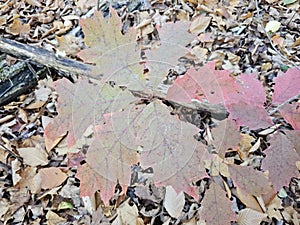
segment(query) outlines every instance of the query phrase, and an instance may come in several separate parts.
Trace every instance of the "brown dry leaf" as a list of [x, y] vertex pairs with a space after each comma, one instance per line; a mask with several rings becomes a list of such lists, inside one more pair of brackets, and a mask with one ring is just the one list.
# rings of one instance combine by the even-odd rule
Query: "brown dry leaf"
[[215, 155], [214, 154], [214, 158], [211, 160], [205, 160], [205, 168], [206, 168], [210, 171], [210, 175], [213, 176], [218, 176], [220, 174], [224, 176], [225, 177], [229, 177], [230, 175], [228, 169], [228, 165], [225, 163], [224, 162], [222, 158], [219, 157], [221, 156]]
[[25, 34], [29, 34], [30, 30], [30, 24], [25, 24], [23, 25], [18, 19], [14, 19], [12, 26], [8, 28], [6, 28], [6, 31], [11, 34], [16, 35]]
[[14, 186], [23, 178], [19, 175], [21, 163], [17, 160], [19, 159], [16, 159], [11, 162], [12, 178], [13, 184]]
[[276, 195], [272, 201], [270, 203], [267, 208], [267, 213], [270, 218], [276, 218], [279, 222], [282, 218], [281, 210], [279, 210], [284, 208], [281, 205], [281, 201], [277, 195]]
[[206, 61], [207, 57], [208, 50], [206, 48], [202, 48], [199, 46], [195, 46], [191, 51], [191, 53], [197, 57], [196, 63], [197, 62], [201, 62]]
[[27, 113], [24, 109], [20, 108], [19, 107], [18, 116], [23, 122], [27, 124], [28, 122], [28, 117]]
[[237, 190], [237, 195], [240, 201], [248, 207], [246, 208], [250, 208], [256, 211], [261, 212], [262, 212], [262, 210], [258, 202], [253, 195], [250, 194], [242, 190], [241, 188], [237, 187], [236, 192]]
[[196, 34], [203, 33], [209, 25], [212, 18], [207, 16], [201, 15], [193, 19], [191, 24], [189, 30], [191, 33]]
[[32, 103], [27, 106], [26, 105], [26, 109], [37, 109], [42, 107], [45, 103], [44, 101], [38, 101], [33, 103]]
[[267, 217], [267, 214], [259, 212], [249, 208], [245, 208], [245, 209], [240, 210], [237, 217], [237, 221], [239, 225], [248, 225], [259, 224], [261, 223], [263, 219]]
[[209, 43], [214, 41], [215, 40], [211, 37], [212, 35], [212, 33], [210, 32], [208, 33], [203, 33], [198, 36], [198, 40], [201, 42], [205, 43], [207, 42]]
[[41, 188], [41, 183], [39, 180], [35, 179], [36, 173], [36, 168], [34, 167], [27, 166], [22, 172], [21, 177], [22, 175], [22, 178], [18, 184], [17, 187], [21, 190], [25, 190], [27, 189], [31, 191], [31, 193], [35, 194], [40, 192]]
[[117, 208], [117, 212], [118, 216], [115, 221], [111, 224], [114, 225], [133, 224], [137, 224], [138, 219], [138, 215], [139, 215], [137, 206], [134, 203], [131, 207], [129, 204], [129, 200], [127, 200], [127, 201], [123, 203]]
[[164, 202], [163, 204], [169, 214], [170, 215], [174, 218], [178, 218], [180, 215], [183, 209], [185, 203], [185, 199], [184, 194], [182, 191], [178, 194], [176, 192], [173, 188], [173, 187], [168, 185], [166, 188], [166, 190]]
[[298, 38], [297, 38], [292, 46], [293, 47], [299, 46], [300, 44], [300, 37]]
[[36, 147], [20, 148], [19, 147], [18, 151], [20, 155], [23, 159], [25, 164], [32, 166], [32, 167], [40, 165], [44, 165], [48, 164], [48, 162], [47, 155], [45, 151], [42, 147], [37, 145]]
[[36, 179], [39, 179], [41, 182], [41, 187], [44, 189], [50, 189], [58, 186], [67, 179], [67, 175], [58, 168], [54, 167], [50, 167], [48, 168], [44, 168], [39, 170], [38, 174], [36, 175]]
[[47, 225], [61, 225], [65, 224], [66, 220], [67, 221], [66, 219], [61, 217], [55, 213], [49, 210], [46, 215], [47, 223]]
[[62, 37], [56, 36], [56, 39], [59, 45], [58, 50], [65, 53], [68, 56], [76, 56], [76, 54], [80, 51], [80, 47], [78, 46], [76, 42], [76, 38], [74, 36], [70, 35], [66, 35], [64, 36], [60, 36]]
[[249, 153], [250, 148], [251, 150], [252, 144], [251, 144], [255, 139], [253, 137], [248, 134], [240, 134], [241, 136], [241, 140], [239, 144], [239, 151], [238, 149], [240, 157], [240, 158], [244, 160], [246, 159]]

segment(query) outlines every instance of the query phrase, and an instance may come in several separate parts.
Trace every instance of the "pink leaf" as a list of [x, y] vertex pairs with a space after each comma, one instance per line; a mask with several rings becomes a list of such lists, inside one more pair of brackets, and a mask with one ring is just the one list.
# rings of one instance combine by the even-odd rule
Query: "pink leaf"
[[227, 119], [218, 123], [216, 128], [212, 129], [213, 140], [213, 144], [218, 154], [221, 158], [225, 158], [225, 153], [229, 148], [233, 148], [238, 146], [238, 144], [240, 141], [241, 137], [239, 132], [239, 128], [234, 121]]
[[96, 191], [100, 190], [100, 194], [103, 201], [106, 205], [108, 205], [109, 199], [113, 196], [114, 192], [114, 188], [118, 180], [103, 179], [103, 177], [95, 170], [91, 168], [88, 164], [84, 164], [78, 168], [76, 176], [80, 181], [80, 195], [81, 197], [86, 196], [92, 197], [94, 195]]
[[67, 141], [69, 147], [75, 144], [76, 140], [82, 136], [82, 135], [89, 126], [94, 123], [98, 123], [101, 119], [103, 114], [109, 111], [119, 110], [119, 109], [132, 102], [135, 98], [129, 92], [125, 92], [118, 88], [113, 88], [105, 83], [101, 88], [85, 79], [79, 79], [77, 83], [73, 84], [64, 78], [55, 82], [55, 88], [59, 95], [57, 108], [58, 116], [48, 124], [45, 130], [45, 140], [47, 149], [51, 149], [57, 138], [68, 131]]
[[[215, 62], [210, 62], [203, 66], [197, 71], [193, 68], [188, 70], [186, 74], [182, 77], [176, 79], [174, 83], [169, 89], [167, 95], [167, 99], [176, 101], [180, 101], [189, 102], [193, 99], [197, 99], [201, 101], [205, 99], [207, 101], [213, 104], [223, 103], [227, 100], [230, 95], [239, 91], [239, 86], [236, 84], [234, 79], [229, 76], [229, 71], [225, 70], [219, 71], [215, 70]], [[181, 97], [182, 93], [184, 97]]]
[[241, 126], [247, 126], [251, 129], [255, 130], [260, 128], [264, 128], [268, 127], [272, 125], [272, 121], [269, 116], [267, 112], [262, 106], [258, 106], [250, 103], [241, 101], [241, 102], [231, 104], [227, 106], [227, 108], [230, 113], [229, 118], [234, 120]]
[[289, 123], [290, 123], [295, 130], [300, 130], [300, 102], [294, 102], [290, 104], [287, 104], [281, 108], [279, 110], [284, 119]]
[[262, 168], [265, 170], [269, 170], [269, 178], [277, 192], [279, 190], [284, 186], [288, 186], [291, 177], [297, 177], [299, 174], [298, 170], [296, 166], [296, 161], [300, 160], [299, 156], [295, 150], [294, 144], [283, 134], [278, 132], [274, 135], [270, 141], [270, 147], [265, 151], [266, 157], [262, 163]]
[[271, 191], [271, 186], [270, 188], [269, 182], [265, 175], [261, 172], [256, 170], [251, 167], [247, 166], [229, 165], [228, 165], [230, 176], [238, 187], [244, 190], [248, 193], [257, 196], [261, 196], [259, 195], [265, 194]]
[[291, 68], [285, 73], [280, 72], [278, 76], [274, 80], [275, 84], [274, 88], [273, 101], [272, 99], [273, 104], [280, 104], [293, 97], [299, 94], [300, 94], [300, 87], [299, 89], [300, 81], [300, 71], [296, 68]]
[[201, 218], [205, 219], [206, 223], [206, 224], [213, 225], [219, 225], [230, 224], [230, 221], [235, 221], [236, 219], [235, 213], [231, 210], [231, 206], [232, 204], [230, 200], [226, 197], [226, 193], [215, 183], [213, 182], [205, 194], [204, 198], [202, 202], [202, 207], [203, 207], [200, 213]]

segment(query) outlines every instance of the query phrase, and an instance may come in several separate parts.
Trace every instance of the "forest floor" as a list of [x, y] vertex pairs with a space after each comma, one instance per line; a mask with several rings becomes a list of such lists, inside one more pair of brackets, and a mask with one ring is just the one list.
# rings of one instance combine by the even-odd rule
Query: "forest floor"
[[[92, 69], [82, 76], [75, 74], [67, 75], [54, 68], [48, 68], [47, 73], [28, 94], [23, 94], [13, 101], [0, 107], [0, 224], [94, 224], [182, 224], [186, 225], [237, 224], [300, 224], [300, 182], [299, 178], [300, 160], [300, 88], [300, 9], [298, 0], [223, 0], [189, 0], [175, 1], [145, 0], [123, 1], [103, 0], [98, 2], [94, 0], [11, 0], [0, 0], [0, 23], [1, 37], [48, 50], [59, 60], [67, 58], [86, 64]], [[163, 94], [142, 89], [132, 80], [112, 76], [106, 80], [105, 74], [117, 74], [120, 68], [131, 72], [143, 65], [143, 78], [148, 82], [157, 82], [165, 88]], [[124, 149], [134, 145], [135, 152], [120, 153], [111, 151], [102, 154], [95, 150], [95, 146], [106, 148], [116, 140], [110, 140], [111, 128]], [[154, 164], [164, 155], [152, 151], [156, 145], [171, 149], [173, 145], [180, 149], [180, 153], [170, 153], [170, 159], [158, 167]], [[0, 71], [19, 62], [31, 63], [29, 59], [18, 59], [13, 54], [1, 58]], [[137, 43], [142, 47], [142, 53], [136, 57], [144, 62], [132, 67]], [[144, 115], [131, 127], [120, 114], [130, 118], [140, 113]], [[220, 103], [210, 87], [216, 81], [224, 102]], [[134, 141], [120, 128], [136, 131]], [[218, 119], [216, 110], [224, 110], [230, 114]], [[151, 155], [144, 158], [143, 151], [149, 147]], [[114, 103], [106, 106], [107, 94]], [[164, 74], [158, 79], [151, 71]], [[234, 88], [240, 89], [240, 93], [231, 94]], [[97, 101], [106, 107], [97, 109]], [[148, 53], [149, 49], [158, 49], [156, 53]], [[164, 172], [173, 174], [163, 179]], [[150, 62], [164, 62], [156, 66]], [[100, 120], [95, 116], [95, 112], [102, 116]], [[164, 122], [174, 128], [163, 127]], [[117, 54], [106, 50], [117, 49]], [[169, 171], [158, 171], [165, 166]], [[192, 159], [184, 159], [189, 154]], [[101, 79], [108, 82], [99, 83]]]

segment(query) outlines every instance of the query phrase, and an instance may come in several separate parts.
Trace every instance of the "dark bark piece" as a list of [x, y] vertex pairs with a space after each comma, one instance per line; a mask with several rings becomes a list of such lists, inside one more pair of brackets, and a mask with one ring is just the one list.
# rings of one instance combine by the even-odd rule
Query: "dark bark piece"
[[10, 70], [8, 76], [0, 82], [0, 106], [3, 106], [17, 99], [20, 95], [29, 93], [37, 84], [38, 79], [38, 75], [40, 78], [44, 77], [47, 68], [33, 65], [31, 65], [31, 69], [30, 70], [28, 66], [29, 65], [24, 62], [17, 62], [19, 63], [15, 64], [13, 70]]

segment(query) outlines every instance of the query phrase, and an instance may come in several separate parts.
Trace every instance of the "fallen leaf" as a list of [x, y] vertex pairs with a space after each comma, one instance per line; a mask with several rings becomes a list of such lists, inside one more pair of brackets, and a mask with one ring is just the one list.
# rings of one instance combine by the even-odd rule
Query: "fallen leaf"
[[283, 117], [286, 121], [287, 122], [292, 125], [292, 127], [296, 130], [300, 130], [300, 102], [292, 102], [294, 103], [284, 105], [284, 106], [279, 109], [279, 111]]
[[239, 225], [248, 225], [259, 224], [261, 223], [263, 219], [267, 218], [268, 215], [266, 213], [262, 213], [249, 208], [245, 208], [245, 209], [240, 210], [237, 217], [237, 221]]
[[67, 141], [69, 147], [73, 146], [78, 138], [80, 138], [91, 124], [96, 123], [101, 120], [103, 114], [109, 111], [120, 110], [117, 108], [125, 106], [134, 100], [133, 96], [127, 91], [123, 91], [118, 87], [113, 88], [109, 85], [103, 85], [99, 91], [99, 86], [90, 82], [86, 79], [79, 79], [75, 85], [66, 79], [61, 79], [54, 84], [59, 95], [57, 108], [58, 116], [48, 124], [45, 130], [45, 137], [46, 147], [48, 151], [57, 144], [56, 140], [67, 132], [68, 132]]
[[36, 176], [41, 182], [41, 187], [44, 189], [51, 189], [58, 186], [67, 179], [67, 175], [58, 168], [54, 167], [51, 167], [47, 168], [41, 168]]
[[269, 182], [265, 175], [261, 172], [252, 168], [252, 167], [248, 166], [228, 165], [229, 173], [230, 171], [230, 176], [234, 182], [236, 186], [237, 186], [242, 189], [251, 194], [257, 196], [270, 192], [271, 188], [269, 184]]
[[191, 33], [196, 34], [203, 33], [209, 25], [212, 18], [208, 16], [204, 16], [204, 14], [201, 14], [201, 15], [194, 18], [193, 18], [189, 29]]
[[275, 84], [274, 87], [274, 91], [272, 101], [273, 104], [281, 104], [291, 98], [299, 94], [300, 94], [299, 84], [300, 82], [300, 71], [296, 68], [289, 68], [286, 73], [281, 72], [280, 71], [278, 75], [274, 80]]
[[288, 5], [293, 3], [297, 1], [298, 0], [283, 0], [284, 5]]
[[235, 213], [231, 210], [231, 201], [225, 196], [225, 192], [215, 183], [213, 182], [209, 187], [209, 188], [206, 192], [203, 200], [202, 201], [202, 207], [203, 207], [200, 211], [200, 217], [205, 220], [206, 223], [210, 225], [219, 225], [230, 224], [230, 221], [235, 221], [236, 219]]
[[61, 225], [65, 223], [66, 223], [67, 220], [66, 219], [61, 217], [57, 214], [53, 212], [50, 210], [49, 210], [46, 215], [47, 223], [47, 225]]
[[298, 170], [296, 166], [296, 161], [300, 160], [299, 156], [295, 150], [295, 146], [283, 133], [277, 132], [270, 141], [270, 145], [264, 152], [266, 156], [262, 163], [262, 168], [265, 170], [269, 170], [269, 178], [273, 185], [276, 191], [280, 190], [284, 186], [288, 186], [291, 177], [297, 177], [299, 174]]
[[32, 166], [32, 167], [40, 165], [44, 165], [48, 164], [48, 156], [45, 151], [45, 150], [40, 147], [41, 146], [37, 146], [35, 147], [19, 148], [18, 151], [20, 155], [23, 159], [25, 164]]
[[265, 29], [267, 32], [271, 32], [274, 33], [279, 30], [279, 29], [281, 25], [281, 23], [277, 21], [272, 20], [274, 21], [269, 21], [266, 25]]
[[117, 209], [117, 215], [118, 215], [116, 219], [112, 224], [112, 225], [133, 224], [138, 224], [138, 217], [139, 215], [137, 206], [134, 204], [133, 203], [131, 207], [128, 202], [129, 201], [126, 201], [120, 205]]
[[194, 39], [194, 35], [190, 34], [187, 30], [188, 22], [177, 22], [175, 23], [167, 23], [162, 26], [157, 28], [159, 33], [160, 41], [160, 45], [156, 48], [151, 49], [151, 51], [147, 51], [146, 54], [147, 58], [146, 62], [146, 66], [149, 70], [148, 78], [153, 88], [156, 88], [161, 82], [163, 78], [165, 78], [168, 73], [169, 69], [176, 66], [180, 57], [184, 56], [184, 54], [188, 53], [188, 49], [185, 47]]
[[212, 129], [213, 140], [212, 143], [214, 146], [218, 154], [221, 158], [225, 158], [225, 153], [229, 148], [233, 149], [237, 147], [239, 142], [240, 142], [241, 137], [240, 135], [239, 128], [235, 122], [231, 120], [227, 119], [225, 119], [217, 124], [216, 128]]
[[95, 68], [92, 72], [97, 80], [102, 76], [102, 80], [113, 80], [118, 84], [125, 85], [136, 80], [140, 80], [140, 71], [142, 71], [142, 67], [140, 64], [140, 53], [136, 45], [136, 34], [135, 30], [131, 29], [124, 36], [121, 32], [121, 27], [122, 23], [120, 17], [118, 17], [117, 13], [114, 9], [110, 8], [111, 17], [107, 21], [103, 16], [101, 12], [95, 11], [93, 18], [88, 18], [80, 20], [80, 24], [84, 33], [84, 42], [89, 48], [82, 50], [77, 55], [87, 63], [92, 63], [96, 64]]
[[263, 213], [263, 212], [260, 205], [257, 200], [256, 197], [247, 192], [242, 189], [238, 187], [237, 186], [236, 191], [237, 196], [242, 203], [248, 208], [250, 208], [259, 212]]
[[6, 29], [7, 32], [14, 35], [24, 34], [28, 34], [30, 31], [30, 24], [28, 23], [29, 24], [24, 24], [24, 25], [19, 21], [21, 20], [15, 19], [14, 20], [12, 26]]
[[174, 218], [179, 218], [180, 215], [183, 209], [185, 203], [185, 199], [184, 194], [182, 191], [178, 194], [176, 192], [173, 188], [173, 187], [168, 185], [166, 188], [165, 196], [163, 204], [165, 208], [169, 214], [171, 216]]

